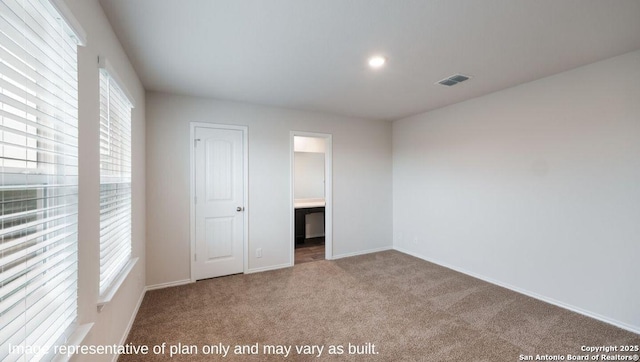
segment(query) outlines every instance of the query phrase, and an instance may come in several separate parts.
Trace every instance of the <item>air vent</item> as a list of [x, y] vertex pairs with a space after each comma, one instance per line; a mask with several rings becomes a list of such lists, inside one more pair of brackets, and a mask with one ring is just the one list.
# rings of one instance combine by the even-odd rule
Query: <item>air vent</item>
[[465, 75], [460, 74], [456, 74], [449, 77], [438, 82], [436, 83], [447, 86], [452, 86], [464, 81], [468, 80], [470, 77]]

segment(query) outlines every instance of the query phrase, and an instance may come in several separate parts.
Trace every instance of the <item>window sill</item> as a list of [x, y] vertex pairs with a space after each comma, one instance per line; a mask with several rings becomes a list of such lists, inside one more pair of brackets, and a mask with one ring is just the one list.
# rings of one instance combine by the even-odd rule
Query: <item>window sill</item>
[[[92, 328], [95, 323], [89, 323], [78, 326], [72, 334], [64, 345], [69, 347], [70, 346], [78, 346], [83, 344], [84, 340]], [[54, 362], [66, 362], [70, 360], [73, 354], [57, 354], [53, 359]]]
[[105, 305], [109, 303], [113, 298], [130, 273], [137, 262], [139, 258], [136, 257], [129, 260], [117, 277], [113, 282], [109, 288], [98, 299], [97, 308], [99, 312], [103, 309]]

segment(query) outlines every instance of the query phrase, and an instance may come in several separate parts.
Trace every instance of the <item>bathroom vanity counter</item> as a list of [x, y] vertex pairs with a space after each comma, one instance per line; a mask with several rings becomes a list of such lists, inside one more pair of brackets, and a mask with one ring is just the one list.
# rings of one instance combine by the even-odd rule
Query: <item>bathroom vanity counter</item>
[[306, 235], [306, 215], [314, 213], [320, 213], [324, 214], [325, 210], [325, 199], [294, 199], [295, 219], [295, 237], [296, 243], [300, 243], [304, 242]]

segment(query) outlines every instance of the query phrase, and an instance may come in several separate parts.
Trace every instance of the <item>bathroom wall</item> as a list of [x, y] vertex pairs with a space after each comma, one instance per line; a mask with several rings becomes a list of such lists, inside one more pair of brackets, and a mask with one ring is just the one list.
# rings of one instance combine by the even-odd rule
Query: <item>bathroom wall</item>
[[295, 180], [295, 186], [294, 191], [295, 199], [317, 199], [324, 198], [324, 185], [325, 177], [324, 173], [325, 161], [324, 153], [300, 152], [295, 152], [294, 158]]
[[[295, 182], [294, 187], [294, 195], [295, 199], [323, 199], [325, 195], [325, 139], [313, 137], [305, 137], [295, 136], [294, 141], [294, 178]], [[315, 213], [306, 215], [305, 224], [305, 237], [308, 238], [320, 237], [325, 235], [325, 222], [323, 213]]]

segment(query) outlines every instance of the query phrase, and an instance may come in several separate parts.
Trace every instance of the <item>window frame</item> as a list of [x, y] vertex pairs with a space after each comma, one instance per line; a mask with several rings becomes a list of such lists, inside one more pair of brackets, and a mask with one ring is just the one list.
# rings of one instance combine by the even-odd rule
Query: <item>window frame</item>
[[[112, 90], [116, 92], [117, 101], [129, 107], [127, 116], [129, 141], [128, 148], [129, 153], [127, 155], [129, 163], [128, 175], [129, 193], [129, 213], [127, 221], [128, 225], [128, 242], [129, 252], [127, 258], [114, 268], [117, 270], [107, 281], [106, 285], [103, 284], [103, 271], [101, 266], [99, 281], [99, 296], [97, 305], [99, 312], [108, 303], [112, 300], [118, 290], [134, 267], [139, 258], [133, 256], [133, 237], [132, 233], [133, 205], [133, 196], [132, 191], [133, 181], [132, 148], [133, 142], [132, 138], [133, 116], [133, 111], [135, 104], [130, 94], [124, 86], [118, 74], [105, 57], [99, 57], [99, 83], [101, 84], [103, 75], [107, 79], [108, 83], [106, 88], [109, 92], [106, 105], [108, 114], [112, 106], [111, 102]], [[102, 119], [104, 115], [102, 103], [103, 90], [100, 84], [100, 116], [101, 120], [100, 131], [103, 132]], [[102, 194], [103, 185], [108, 183], [102, 181], [109, 176], [103, 175], [102, 159], [100, 165], [100, 189]], [[100, 258], [102, 261], [103, 253], [103, 237], [102, 233], [103, 225], [101, 219], [100, 226], [101, 231], [100, 242]], [[102, 148], [102, 139], [97, 147]], [[107, 119], [111, 116], [107, 114]], [[100, 214], [102, 220], [102, 210]]]

